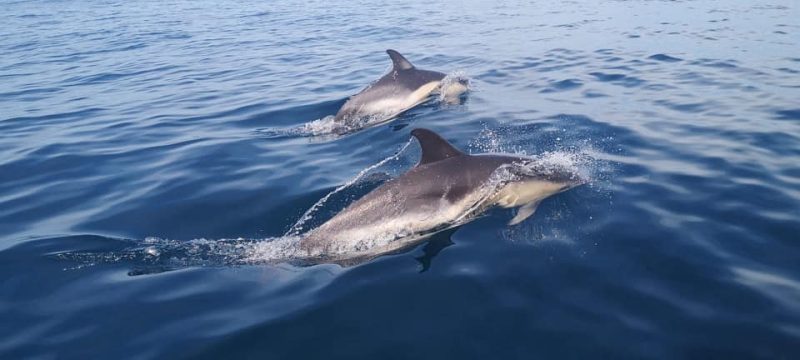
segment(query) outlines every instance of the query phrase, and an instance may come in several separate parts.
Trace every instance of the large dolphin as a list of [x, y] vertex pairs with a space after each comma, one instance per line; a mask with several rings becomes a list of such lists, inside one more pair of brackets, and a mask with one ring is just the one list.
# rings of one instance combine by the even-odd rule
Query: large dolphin
[[543, 167], [533, 158], [495, 153], [472, 155], [463, 153], [432, 131], [425, 129], [415, 129], [410, 133], [420, 142], [421, 158], [413, 168], [399, 177], [386, 182], [350, 205], [322, 225], [308, 232], [300, 241], [300, 256], [309, 259], [345, 263], [367, 259], [416, 244], [432, 233], [458, 225], [475, 217], [490, 207], [497, 206], [505, 208], [521, 207], [509, 224], [517, 224], [532, 215], [541, 200], [584, 183], [584, 179], [574, 170], [562, 167]]
[[467, 84], [466, 80], [459, 79], [442, 86], [446, 75], [440, 72], [418, 69], [397, 51], [390, 49], [386, 51], [392, 60], [393, 66], [390, 72], [358, 93], [349, 98], [337, 113], [334, 119], [335, 123], [350, 128], [360, 126], [365, 122], [376, 123], [391, 119], [403, 112], [427, 100], [432, 93], [439, 92], [446, 98], [456, 97], [467, 90]]

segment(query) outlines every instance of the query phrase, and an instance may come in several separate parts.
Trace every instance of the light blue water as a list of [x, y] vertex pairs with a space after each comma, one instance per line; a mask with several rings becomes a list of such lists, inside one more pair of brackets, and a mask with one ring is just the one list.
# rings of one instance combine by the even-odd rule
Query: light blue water
[[[472, 2], [446, 3], [406, 1], [393, 5], [370, 2], [184, 2], [46, 1], [4, 2], [0, 9], [0, 342], [1, 358], [796, 358], [800, 347], [800, 80], [800, 4], [785, 0], [736, 2], [698, 1]], [[251, 256], [270, 239], [286, 233], [308, 208], [363, 170], [400, 150], [415, 127], [428, 127], [470, 152], [501, 151], [578, 157], [594, 182], [546, 200], [532, 218], [513, 228], [505, 225], [514, 213], [502, 210], [435, 237], [420, 247], [353, 267], [266, 265]], [[385, 48], [398, 49], [420, 68], [466, 74], [474, 87], [461, 104], [427, 103], [386, 124], [338, 138], [274, 135], [276, 130], [291, 129], [335, 113], [346, 99], [389, 69]], [[414, 143], [398, 156], [330, 198], [308, 223], [319, 224], [371, 188], [413, 166], [420, 152]]]

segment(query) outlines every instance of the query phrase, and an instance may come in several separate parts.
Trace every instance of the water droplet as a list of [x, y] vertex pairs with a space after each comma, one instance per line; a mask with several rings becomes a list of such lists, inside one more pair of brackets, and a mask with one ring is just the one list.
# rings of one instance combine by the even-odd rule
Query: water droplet
[[148, 247], [144, 249], [145, 254], [149, 256], [158, 256], [160, 255], [160, 251], [154, 247]]

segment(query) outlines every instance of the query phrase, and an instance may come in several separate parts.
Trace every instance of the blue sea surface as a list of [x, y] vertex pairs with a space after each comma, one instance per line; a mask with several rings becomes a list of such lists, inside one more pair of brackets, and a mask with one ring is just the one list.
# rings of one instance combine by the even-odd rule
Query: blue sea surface
[[[800, 4], [795, 0], [733, 1], [403, 1], [392, 5], [371, 1], [83, 1], [4, 1], [0, 7], [0, 359], [293, 358], [438, 359], [629, 358], [800, 359]], [[579, 160], [592, 182], [545, 200], [531, 219], [509, 227], [514, 210], [495, 210], [463, 226], [437, 234], [420, 246], [353, 266], [272, 264], [259, 258], [315, 204], [341, 185], [353, 182], [322, 204], [306, 225], [318, 225], [379, 184], [413, 167], [420, 153], [409, 133], [415, 127], [431, 128], [467, 152], [507, 152]], [[334, 114], [347, 98], [389, 70], [388, 48], [397, 49], [418, 67], [470, 77], [471, 90], [458, 104], [430, 101], [388, 123], [339, 137], [302, 136], [289, 131]]]

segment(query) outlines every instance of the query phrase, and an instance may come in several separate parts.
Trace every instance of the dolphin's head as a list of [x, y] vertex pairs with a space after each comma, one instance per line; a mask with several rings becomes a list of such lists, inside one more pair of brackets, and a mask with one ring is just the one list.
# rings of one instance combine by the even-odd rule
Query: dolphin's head
[[494, 205], [506, 208], [521, 207], [516, 217], [510, 222], [515, 225], [533, 214], [538, 204], [546, 198], [589, 182], [574, 167], [527, 157], [510, 156], [508, 161], [497, 168], [496, 175], [500, 178], [499, 186], [493, 200]]
[[462, 94], [465, 94], [469, 89], [469, 81], [467, 78], [446, 76], [440, 83], [440, 91], [441, 99], [448, 103], [458, 103], [458, 100]]
[[512, 176], [513, 182], [546, 182], [558, 187], [559, 193], [587, 183], [588, 179], [581, 173], [579, 168], [575, 166], [573, 161], [569, 160], [556, 160], [549, 157], [538, 158], [523, 156], [512, 156], [513, 161], [507, 165]]
[[463, 185], [458, 193], [473, 193], [481, 198], [480, 203], [482, 208], [495, 205], [506, 208], [522, 207], [512, 222], [514, 224], [530, 216], [539, 202], [548, 197], [575, 187], [587, 182], [570, 160], [561, 161], [556, 157], [547, 156], [536, 158], [494, 153], [469, 155], [462, 152], [433, 131], [419, 128], [410, 133], [419, 141], [422, 151], [419, 163], [415, 169], [429, 169], [437, 166], [439, 177], [453, 176]]

